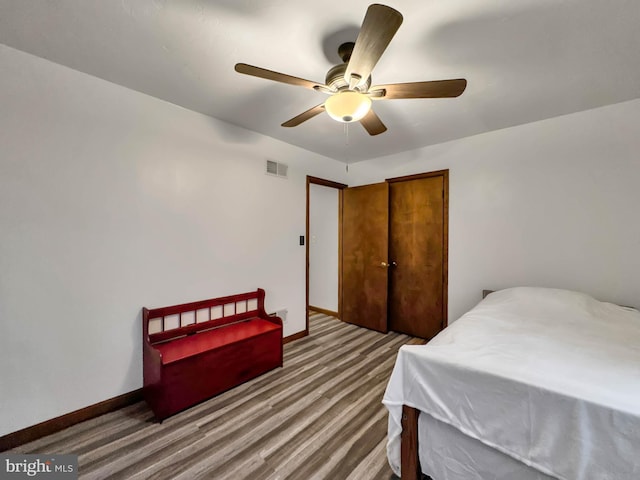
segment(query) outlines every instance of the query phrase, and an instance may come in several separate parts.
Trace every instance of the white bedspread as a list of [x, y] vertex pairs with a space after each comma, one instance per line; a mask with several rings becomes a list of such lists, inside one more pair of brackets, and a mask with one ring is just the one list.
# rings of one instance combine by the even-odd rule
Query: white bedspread
[[399, 475], [401, 406], [405, 404], [421, 410], [494, 448], [546, 474], [565, 480], [640, 479], [640, 315], [638, 311], [600, 302], [584, 294], [562, 290], [521, 287], [494, 292], [442, 332], [426, 346], [405, 346], [401, 348], [383, 400], [389, 411], [388, 457], [394, 472]]

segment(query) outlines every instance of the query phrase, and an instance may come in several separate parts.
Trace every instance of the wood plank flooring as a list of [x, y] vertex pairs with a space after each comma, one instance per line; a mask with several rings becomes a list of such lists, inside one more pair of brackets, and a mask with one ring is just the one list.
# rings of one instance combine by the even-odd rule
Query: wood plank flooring
[[310, 335], [284, 346], [284, 366], [172, 417], [159, 424], [155, 422], [148, 407], [142, 402], [82, 423], [13, 450], [22, 453], [70, 453], [79, 455], [79, 470], [81, 479], [174, 479], [187, 480], [200, 479], [305, 480], [309, 479], [382, 480], [395, 479], [386, 461], [386, 440], [387, 414], [381, 400], [399, 348], [403, 344], [424, 342], [398, 333], [382, 334], [347, 324], [321, 313], [310, 316]]

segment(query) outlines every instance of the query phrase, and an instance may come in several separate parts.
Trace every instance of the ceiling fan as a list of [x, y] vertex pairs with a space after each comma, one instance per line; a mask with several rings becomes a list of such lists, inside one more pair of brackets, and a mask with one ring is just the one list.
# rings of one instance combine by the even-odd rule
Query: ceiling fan
[[319, 104], [283, 123], [282, 127], [294, 127], [325, 111], [335, 120], [347, 123], [359, 121], [370, 135], [377, 135], [386, 131], [386, 127], [371, 107], [373, 100], [456, 97], [462, 94], [467, 84], [466, 79], [458, 79], [377, 85], [371, 86], [371, 72], [400, 26], [403, 19], [402, 15], [393, 8], [379, 4], [372, 4], [368, 8], [359, 33], [355, 43], [349, 42], [340, 45], [338, 52], [344, 63], [332, 67], [327, 73], [325, 84], [315, 82], [243, 63], [235, 64], [235, 70], [240, 73], [288, 84], [300, 86], [322, 92], [330, 95], [326, 102]]

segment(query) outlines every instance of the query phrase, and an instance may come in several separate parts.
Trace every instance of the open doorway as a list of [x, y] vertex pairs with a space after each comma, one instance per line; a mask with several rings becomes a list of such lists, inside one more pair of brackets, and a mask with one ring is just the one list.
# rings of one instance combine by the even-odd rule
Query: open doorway
[[309, 313], [310, 309], [340, 318], [341, 312], [341, 268], [340, 264], [342, 191], [347, 185], [315, 177], [307, 176], [306, 243], [306, 322], [305, 335], [309, 330]]

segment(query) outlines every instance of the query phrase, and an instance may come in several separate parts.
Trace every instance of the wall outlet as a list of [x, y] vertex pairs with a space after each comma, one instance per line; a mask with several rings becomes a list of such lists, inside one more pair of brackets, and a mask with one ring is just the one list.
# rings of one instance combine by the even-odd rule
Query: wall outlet
[[285, 323], [286, 325], [287, 320], [287, 316], [288, 310], [286, 309], [279, 309], [281, 310], [276, 310], [276, 311], [269, 314], [271, 316], [276, 316], [281, 318], [284, 326]]

